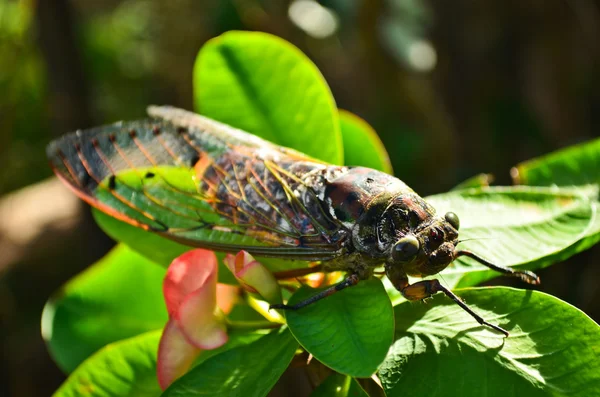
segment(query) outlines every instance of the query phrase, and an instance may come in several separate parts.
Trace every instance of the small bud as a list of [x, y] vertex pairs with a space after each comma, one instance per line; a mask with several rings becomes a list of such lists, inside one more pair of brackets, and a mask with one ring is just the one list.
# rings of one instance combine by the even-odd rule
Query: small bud
[[250, 254], [245, 251], [241, 251], [235, 256], [229, 254], [225, 257], [224, 262], [240, 283], [248, 292], [257, 293], [268, 302], [273, 304], [282, 302], [281, 289], [274, 276], [267, 268], [253, 258]]

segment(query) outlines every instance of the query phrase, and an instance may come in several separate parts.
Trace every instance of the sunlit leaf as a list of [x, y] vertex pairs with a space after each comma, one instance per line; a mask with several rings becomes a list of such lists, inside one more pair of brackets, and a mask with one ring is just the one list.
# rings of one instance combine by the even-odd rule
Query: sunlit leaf
[[78, 396], [101, 397], [159, 397], [161, 393], [156, 376], [156, 353], [161, 331], [154, 331], [108, 345], [93, 355], [74, 371], [57, 391], [53, 397], [73, 397]]
[[483, 396], [531, 396], [564, 395], [583, 396], [600, 394], [600, 358], [599, 353], [600, 327], [578, 309], [554, 297], [539, 292], [504, 288], [465, 289], [458, 292], [468, 305], [488, 321], [506, 328], [511, 333], [508, 338], [486, 327], [481, 326], [457, 305], [441, 294], [426, 302], [405, 302], [395, 308], [396, 328], [396, 340], [379, 372], [380, 377], [388, 396]]
[[198, 55], [194, 69], [194, 93], [196, 110], [204, 115], [262, 137], [275, 143], [295, 149], [314, 157], [335, 164], [343, 164], [343, 150], [337, 109], [329, 88], [319, 70], [301, 51], [281, 38], [260, 32], [234, 32], [226, 33], [206, 43]]
[[[596, 185], [600, 184], [600, 139], [592, 141], [560, 150], [519, 164], [510, 171], [515, 183], [536, 186], [563, 186], [586, 185], [591, 184]], [[600, 216], [596, 216], [594, 223], [585, 237], [579, 243], [579, 250], [585, 250], [600, 241]], [[590, 197], [597, 200], [598, 196], [598, 190], [590, 190]]]
[[[286, 311], [286, 318], [290, 329], [300, 344], [319, 361], [338, 372], [355, 377], [369, 377], [374, 373], [383, 359], [392, 341], [393, 331], [393, 312], [391, 303], [380, 280], [372, 279], [359, 282], [356, 286], [346, 289], [301, 309]], [[294, 304], [315, 294], [318, 290], [304, 287], [293, 295], [288, 304]]]
[[[459, 243], [458, 248], [470, 250], [498, 265], [529, 269], [534, 269], [547, 266], [574, 254], [582, 249], [575, 244], [588, 232], [591, 223], [595, 218], [595, 209], [593, 203], [588, 200], [588, 189], [569, 189], [563, 190], [548, 188], [520, 187], [491, 187], [462, 190], [428, 197], [425, 199], [434, 206], [440, 215], [448, 211], [455, 212], [460, 219], [459, 239], [468, 241]], [[450, 286], [472, 286], [498, 275], [494, 272], [468, 258], [460, 258], [441, 273], [443, 280]]]

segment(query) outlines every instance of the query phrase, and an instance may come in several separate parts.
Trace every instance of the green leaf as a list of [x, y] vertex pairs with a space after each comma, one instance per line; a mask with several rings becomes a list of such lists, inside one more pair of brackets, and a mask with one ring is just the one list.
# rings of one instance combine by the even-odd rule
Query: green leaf
[[376, 381], [372, 378], [353, 378], [348, 395], [350, 397], [386, 397], [385, 391], [381, 387], [379, 380]]
[[367, 394], [362, 389], [355, 379], [348, 376], [337, 373], [334, 373], [328, 377], [311, 393], [310, 397], [367, 397]]
[[[157, 330], [107, 345], [83, 362], [69, 377], [56, 393], [54, 397], [71, 396], [95, 396], [99, 397], [116, 396], [122, 397], [129, 396], [160, 396], [162, 392], [156, 378], [156, 354], [162, 330]], [[201, 352], [193, 366], [197, 366], [214, 356], [235, 348], [249, 344], [259, 339], [264, 335], [259, 332], [247, 332], [233, 330], [230, 334], [229, 342], [217, 349]]]
[[393, 171], [389, 156], [383, 144], [374, 129], [363, 119], [345, 110], [340, 110], [339, 115], [343, 144], [345, 165], [356, 166], [362, 166], [379, 170], [387, 173], [393, 175]]
[[396, 340], [379, 372], [379, 376], [388, 396], [426, 396], [431, 397], [452, 395], [463, 396], [527, 396], [568, 395], [579, 396], [600, 395], [600, 327], [580, 310], [554, 297], [540, 292], [503, 288], [484, 288], [456, 291], [470, 307], [489, 321], [505, 328], [511, 333], [505, 340], [502, 335], [478, 324], [474, 319], [440, 293], [425, 303], [407, 302], [395, 307], [396, 329]]
[[[600, 184], [600, 138], [586, 143], [566, 148], [553, 153], [524, 162], [511, 169], [511, 174], [515, 183], [539, 186], [567, 186], [592, 184], [596, 185]], [[583, 251], [600, 241], [600, 216], [596, 216], [593, 225], [589, 230], [586, 236], [579, 242], [578, 251]], [[593, 190], [589, 196], [594, 199], [598, 199], [598, 190]], [[598, 201], [594, 204], [598, 207]]]
[[[380, 280], [376, 278], [359, 282], [356, 286], [344, 290], [296, 311], [289, 310], [285, 312], [288, 325], [299, 343], [319, 361], [338, 372], [355, 377], [369, 377], [374, 373], [385, 356], [393, 339], [393, 310], [390, 301]], [[295, 293], [289, 301], [292, 305], [315, 294], [319, 290], [303, 287]]]
[[195, 108], [199, 113], [254, 134], [278, 144], [298, 150], [316, 158], [335, 164], [343, 164], [343, 150], [337, 109], [329, 88], [317, 67], [298, 49], [281, 38], [261, 32], [234, 32], [226, 33], [207, 42], [200, 51], [194, 67], [194, 86]]
[[56, 392], [53, 397], [81, 396], [106, 397], [153, 397], [160, 396], [161, 391], [156, 378], [156, 357], [161, 331], [153, 331], [128, 339], [108, 345], [93, 355], [74, 371]]
[[566, 148], [519, 164], [511, 170], [511, 174], [516, 183], [529, 185], [546, 186], [556, 185], [557, 186], [570, 186], [577, 185], [596, 184], [600, 183], [600, 138], [586, 143]]
[[71, 280], [49, 300], [44, 309], [42, 320], [42, 334], [54, 359], [62, 369], [68, 372], [73, 370], [85, 359], [100, 348], [109, 343], [134, 336], [147, 331], [161, 329], [168, 318], [162, 294], [162, 285], [165, 269], [149, 261], [123, 245], [119, 245], [101, 260]]
[[245, 346], [235, 348], [214, 356], [200, 364], [174, 383], [164, 392], [162, 396], [194, 396], [198, 395], [223, 396], [265, 396], [270, 390], [288, 366], [299, 346], [287, 329], [279, 329]]
[[352, 381], [351, 377], [337, 373], [334, 373], [329, 376], [311, 393], [310, 397], [346, 397], [348, 394], [349, 388]]
[[[581, 249], [577, 244], [580, 239], [585, 236], [595, 215], [595, 208], [588, 198], [588, 189], [564, 189], [533, 187], [491, 187], [462, 190], [425, 198], [434, 207], [439, 215], [452, 210], [459, 216], [461, 222], [459, 239], [474, 239], [460, 243], [459, 248], [470, 250], [490, 261], [499, 265], [527, 269], [534, 269], [548, 266], [576, 253]], [[475, 285], [499, 274], [470, 259], [462, 257], [441, 273], [446, 285], [452, 288], [456, 286], [464, 287]]]

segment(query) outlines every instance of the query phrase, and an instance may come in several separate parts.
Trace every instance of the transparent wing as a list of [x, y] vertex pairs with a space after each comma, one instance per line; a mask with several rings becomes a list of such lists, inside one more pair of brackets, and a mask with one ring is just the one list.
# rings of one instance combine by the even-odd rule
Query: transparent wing
[[313, 189], [304, 182], [306, 174], [324, 172], [330, 167], [292, 150], [277, 146], [253, 136], [191, 113], [170, 108], [152, 108], [150, 113], [163, 119], [125, 122], [73, 133], [51, 143], [48, 148], [48, 155], [55, 173], [83, 199], [93, 206], [127, 223], [159, 234], [187, 245], [232, 252], [244, 249], [257, 255], [309, 260], [325, 260], [338, 256], [347, 231], [324, 210]]

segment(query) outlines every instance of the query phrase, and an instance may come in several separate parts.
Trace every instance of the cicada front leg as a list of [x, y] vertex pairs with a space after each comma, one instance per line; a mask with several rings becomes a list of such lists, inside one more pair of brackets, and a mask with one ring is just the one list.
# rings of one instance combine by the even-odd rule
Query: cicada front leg
[[340, 282], [327, 288], [312, 296], [293, 305], [279, 304], [270, 305], [270, 309], [296, 310], [304, 307], [320, 300], [349, 287], [356, 285], [361, 280], [357, 274], [350, 274], [347, 278]]
[[423, 300], [439, 292], [442, 292], [451, 299], [470, 315], [481, 325], [487, 326], [503, 334], [508, 338], [509, 334], [505, 329], [488, 322], [470, 308], [456, 295], [448, 289], [440, 284], [437, 279], [425, 280], [410, 284], [406, 275], [397, 270], [392, 270], [388, 267], [388, 276], [393, 284], [407, 300]]

